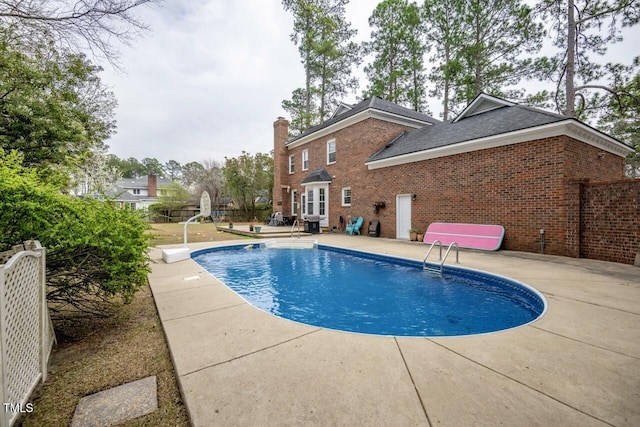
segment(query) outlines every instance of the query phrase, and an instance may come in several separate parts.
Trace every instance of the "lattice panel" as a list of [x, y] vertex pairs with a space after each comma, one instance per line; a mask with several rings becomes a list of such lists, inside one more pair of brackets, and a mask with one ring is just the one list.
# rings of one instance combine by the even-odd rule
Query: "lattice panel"
[[29, 395], [40, 377], [40, 339], [39, 335], [40, 319], [40, 299], [39, 295], [40, 281], [40, 258], [23, 254], [5, 273], [5, 284], [3, 297], [5, 301], [6, 312], [1, 314], [3, 327], [5, 331], [5, 342], [6, 374], [8, 394], [5, 398], [9, 402], [22, 402], [25, 397]]

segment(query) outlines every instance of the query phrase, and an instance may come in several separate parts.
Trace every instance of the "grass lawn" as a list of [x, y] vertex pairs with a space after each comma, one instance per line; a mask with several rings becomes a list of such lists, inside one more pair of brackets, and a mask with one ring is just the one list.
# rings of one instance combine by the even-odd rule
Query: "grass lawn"
[[[158, 410], [148, 415], [123, 424], [127, 426], [189, 426], [189, 421], [180, 394], [169, 352], [150, 288], [146, 285], [136, 295], [131, 304], [119, 307], [113, 315], [106, 319], [83, 319], [66, 322], [63, 333], [58, 332], [58, 345], [54, 348], [49, 365], [49, 375], [44, 386], [38, 388], [31, 399], [34, 411], [22, 418], [22, 426], [69, 426], [76, 406], [81, 397], [153, 375], [157, 376], [158, 390]], [[195, 224], [188, 225], [188, 241], [193, 243], [222, 240], [248, 239], [244, 237], [218, 231], [213, 223]], [[184, 224], [153, 224], [150, 232], [154, 237], [153, 245], [183, 243]]]
[[[247, 239], [247, 237], [218, 231], [214, 223], [190, 223], [187, 227], [187, 239], [190, 243], [240, 239]], [[152, 245], [162, 245], [183, 243], [184, 239], [184, 224], [170, 223], [164, 223], [160, 224], [153, 224], [150, 233], [154, 238]]]

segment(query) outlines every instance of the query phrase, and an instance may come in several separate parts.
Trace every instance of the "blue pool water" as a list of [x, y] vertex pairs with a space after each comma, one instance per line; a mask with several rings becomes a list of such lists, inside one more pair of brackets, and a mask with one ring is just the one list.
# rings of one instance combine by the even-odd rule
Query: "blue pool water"
[[248, 247], [233, 246], [193, 252], [192, 258], [205, 269], [253, 305], [269, 313], [302, 323], [327, 328], [368, 334], [404, 336], [454, 336], [486, 333], [520, 326], [533, 321], [543, 314], [545, 307], [544, 297], [535, 290], [510, 279], [473, 270], [445, 266], [443, 276], [423, 270], [421, 262], [330, 247], [321, 245], [311, 249], [265, 249], [256, 244]]

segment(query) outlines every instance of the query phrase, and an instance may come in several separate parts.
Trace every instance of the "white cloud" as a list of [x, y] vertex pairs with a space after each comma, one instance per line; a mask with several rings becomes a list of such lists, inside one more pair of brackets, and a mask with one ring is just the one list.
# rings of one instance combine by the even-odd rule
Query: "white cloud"
[[[145, 8], [138, 11], [140, 16], [152, 29], [151, 33], [135, 41], [133, 46], [121, 48], [121, 62], [126, 72], [120, 74], [106, 65], [102, 80], [114, 90], [119, 103], [116, 115], [119, 131], [108, 143], [111, 152], [122, 158], [134, 157], [140, 160], [146, 157], [155, 157], [163, 163], [172, 159], [184, 163], [211, 159], [223, 162], [225, 157], [237, 157], [243, 150], [253, 153], [271, 151], [273, 143], [273, 122], [285, 113], [281, 107], [282, 100], [290, 97], [292, 90], [304, 85], [304, 73], [296, 46], [291, 42], [292, 16], [283, 10], [280, 0], [206, 0], [199, 1], [167, 0], [162, 7]], [[367, 20], [379, 0], [352, 0], [347, 7], [347, 17], [358, 32], [357, 41], [368, 40], [370, 33]], [[439, 107], [434, 99], [432, 111], [436, 117]], [[364, 77], [360, 69], [361, 85], [359, 92], [365, 88]], [[352, 102], [357, 98], [354, 94], [347, 101]]]

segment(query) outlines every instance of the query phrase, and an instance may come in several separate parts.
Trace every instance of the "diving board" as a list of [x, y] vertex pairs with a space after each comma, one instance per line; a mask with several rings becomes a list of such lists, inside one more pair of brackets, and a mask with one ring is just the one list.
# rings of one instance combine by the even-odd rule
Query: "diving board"
[[430, 224], [424, 236], [423, 243], [431, 244], [438, 239], [442, 245], [447, 246], [455, 241], [459, 247], [492, 251], [498, 250], [502, 243], [505, 231], [503, 226], [499, 225], [475, 224], [453, 223], [440, 223], [436, 222]]

